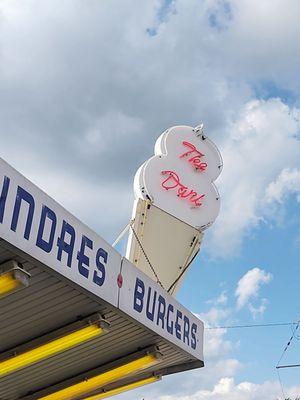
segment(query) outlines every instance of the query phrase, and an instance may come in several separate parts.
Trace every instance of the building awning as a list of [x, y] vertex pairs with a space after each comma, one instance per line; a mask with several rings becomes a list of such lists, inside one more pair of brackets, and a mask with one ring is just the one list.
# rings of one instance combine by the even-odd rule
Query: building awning
[[172, 297], [161, 287], [119, 254], [104, 240], [2, 160], [0, 160], [0, 367], [0, 400], [27, 399], [100, 399], [155, 381], [166, 375], [203, 366], [203, 323]]

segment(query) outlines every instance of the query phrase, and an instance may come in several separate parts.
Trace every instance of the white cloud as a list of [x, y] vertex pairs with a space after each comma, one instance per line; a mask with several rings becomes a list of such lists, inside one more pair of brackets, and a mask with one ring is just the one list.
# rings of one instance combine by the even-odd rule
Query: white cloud
[[263, 315], [266, 309], [268, 302], [268, 300], [262, 297], [260, 305], [255, 307], [252, 303], [249, 303], [248, 306], [251, 313], [253, 317], [253, 319], [256, 319], [257, 316], [259, 316]]
[[228, 133], [221, 148], [224, 161], [224, 168], [217, 185], [220, 189], [221, 197], [221, 212], [209, 235], [209, 241], [208, 245], [211, 255], [229, 256], [238, 251], [243, 241], [251, 231], [264, 221], [271, 219], [277, 214], [271, 212], [270, 199], [274, 200], [277, 194], [277, 199], [284, 199], [280, 191], [283, 186], [287, 188], [285, 198], [296, 189], [295, 185], [298, 184], [298, 177], [297, 168], [300, 158], [300, 142], [296, 137], [300, 130], [300, 124], [299, 119], [300, 109], [289, 107], [278, 99], [270, 99], [266, 101], [259, 100], [248, 102], [244, 108], [227, 130]]
[[223, 306], [227, 304], [228, 298], [226, 291], [222, 291], [218, 297], [214, 299], [209, 300], [205, 303], [209, 304], [217, 305], [223, 305]]
[[125, 227], [128, 222], [125, 216], [130, 215], [133, 199], [130, 184], [123, 184], [119, 182], [107, 182], [105, 186], [100, 183], [87, 179], [79, 175], [75, 177], [67, 171], [48, 170], [41, 167], [38, 170], [31, 165], [27, 165], [24, 172], [26, 176], [36, 184], [40, 188], [45, 191], [70, 212], [112, 244], [120, 231]]
[[213, 306], [205, 313], [203, 313], [199, 314], [199, 317], [204, 320], [206, 324], [210, 326], [218, 324], [227, 319], [230, 314], [230, 309], [228, 308], [223, 308], [215, 306]]
[[[245, 381], [238, 384], [235, 384], [234, 378], [224, 377], [217, 382], [212, 390], [199, 390], [191, 396], [164, 396], [160, 397], [160, 400], [250, 400], [273, 399], [278, 399], [281, 394], [281, 389], [278, 382], [270, 381], [266, 381], [261, 384], [257, 384]], [[299, 395], [300, 390], [300, 386], [290, 388], [286, 391], [286, 395], [294, 398]]]
[[[287, 2], [283, 0], [273, 0], [272, 2], [255, 0], [233, 0], [229, 2], [232, 10], [232, 22], [222, 36], [222, 40], [225, 46], [224, 50], [220, 55], [220, 59], [227, 52], [225, 59], [227, 68], [235, 71], [238, 76], [246, 77], [254, 79], [260, 78], [262, 79], [273, 80], [280, 86], [285, 85], [294, 90], [300, 90], [299, 81], [296, 77], [300, 56], [300, 51], [299, 46], [295, 46], [295, 38], [300, 35], [300, 28], [296, 21], [300, 11], [300, 6], [298, 0], [290, 0]], [[295, 51], [293, 58], [291, 48]]]
[[88, 127], [84, 135], [84, 138], [80, 138], [78, 142], [78, 149], [80, 152], [84, 151], [88, 151], [88, 155], [92, 153], [99, 155], [109, 152], [113, 152], [117, 142], [125, 142], [129, 136], [136, 136], [144, 130], [143, 122], [139, 118], [135, 118], [122, 113], [123, 112], [109, 112], [103, 116], [91, 121], [91, 126]]
[[[214, 360], [218, 360], [227, 356], [234, 346], [234, 345], [231, 341], [224, 339], [227, 332], [226, 329], [205, 329], [204, 336], [204, 356], [207, 361]], [[228, 308], [222, 308], [213, 306], [205, 313], [199, 314], [198, 316], [204, 323], [206, 328], [217, 326], [224, 323], [229, 318], [231, 314], [231, 310]]]
[[[272, 278], [272, 274], [265, 271], [256, 267], [248, 271], [239, 281], [236, 288], [235, 295], [237, 298], [237, 308], [240, 309], [244, 307], [253, 297], [257, 297], [259, 290], [262, 285], [270, 282]], [[261, 310], [255, 312], [263, 312], [264, 308], [259, 309]], [[262, 305], [263, 308], [266, 305]]]
[[[287, 106], [281, 100], [251, 101], [255, 96], [254, 84], [268, 78], [276, 85], [300, 93], [297, 83], [300, 55], [298, 47], [289, 46], [293, 37], [297, 37], [300, 28], [296, 16], [299, 12], [299, 2], [290, 0], [287, 8], [284, 0], [275, 0], [277, 5], [260, 1], [178, 0], [172, 4], [165, 18], [162, 1], [141, 2], [136, 0], [124, 0], [119, 8], [117, 1], [84, 3], [78, 0], [61, 2], [57, 0], [41, 3], [31, 0], [21, 3], [14, 0], [2, 0], [0, 7], [0, 48], [1, 60], [0, 83], [1, 156], [23, 169], [27, 162], [50, 169], [55, 165], [57, 171], [68, 169], [74, 182], [78, 175], [89, 181], [89, 188], [99, 182], [103, 188], [111, 180], [130, 184], [137, 166], [151, 155], [155, 138], [168, 126], [185, 123], [195, 125], [203, 120], [207, 132], [223, 150], [224, 168], [219, 184], [222, 197], [222, 210], [218, 221], [212, 229], [210, 251], [213, 255], [233, 255], [249, 231], [265, 218], [265, 190], [285, 168], [293, 169], [299, 167], [300, 151], [295, 135], [299, 132], [299, 109]], [[156, 35], [152, 36], [146, 30], [155, 27]], [[93, 198], [93, 190], [86, 197]]]
[[289, 194], [294, 194], [298, 195], [298, 199], [299, 201], [300, 189], [300, 170], [296, 168], [293, 169], [285, 168], [280, 173], [275, 180], [269, 184], [266, 190], [266, 201], [270, 203], [275, 202], [281, 203], [287, 198]]

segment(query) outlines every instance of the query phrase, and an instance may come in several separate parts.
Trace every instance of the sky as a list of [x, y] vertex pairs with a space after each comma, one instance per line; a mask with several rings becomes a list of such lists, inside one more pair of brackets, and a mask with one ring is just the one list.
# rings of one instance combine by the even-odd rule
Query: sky
[[[224, 161], [224, 168], [217, 184], [221, 197], [221, 210], [218, 219], [205, 235], [201, 252], [193, 264], [178, 295], [178, 300], [205, 321], [207, 327], [299, 321], [300, 175], [300, 2], [296, 0], [101, 0], [0, 0], [0, 156], [31, 180], [111, 243], [130, 219], [133, 197], [133, 177], [140, 164], [152, 155], [155, 140], [166, 128], [176, 125], [196, 126], [203, 121], [205, 132], [219, 147]], [[293, 325], [262, 328], [206, 330], [204, 346], [205, 368], [165, 378], [159, 383], [114, 398], [122, 400], [244, 400], [278, 399], [300, 395], [300, 367], [280, 372], [283, 394], [275, 367], [293, 331]], [[300, 337], [296, 335], [281, 361], [286, 364], [300, 363]]]

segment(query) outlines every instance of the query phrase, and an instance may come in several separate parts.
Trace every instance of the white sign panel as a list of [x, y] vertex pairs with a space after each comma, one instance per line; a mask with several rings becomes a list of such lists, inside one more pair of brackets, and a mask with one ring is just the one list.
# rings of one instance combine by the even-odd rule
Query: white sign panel
[[121, 266], [121, 257], [113, 248], [94, 232], [81, 222], [1, 159], [0, 161], [0, 237], [62, 275], [113, 305], [117, 305], [118, 292], [117, 279]]
[[128, 260], [124, 259], [122, 264], [121, 277], [122, 275], [119, 303], [119, 308], [126, 313], [150, 329], [194, 356], [198, 359], [203, 361], [203, 336], [204, 324], [198, 318], [186, 309], [149, 277], [141, 271], [133, 266]]
[[222, 168], [222, 159], [217, 147], [203, 134], [202, 129], [197, 129], [187, 126], [175, 126], [164, 132], [158, 139], [155, 146], [155, 155], [143, 164], [136, 173], [134, 185], [136, 198], [148, 199], [152, 200], [153, 204], [184, 222], [192, 226], [202, 230], [211, 225], [217, 217], [220, 206], [219, 194], [213, 182], [218, 178]]

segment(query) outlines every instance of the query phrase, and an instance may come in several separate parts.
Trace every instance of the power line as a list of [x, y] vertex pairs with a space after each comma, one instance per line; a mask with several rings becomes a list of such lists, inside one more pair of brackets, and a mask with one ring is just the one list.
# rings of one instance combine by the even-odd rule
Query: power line
[[286, 345], [280, 357], [276, 366], [277, 373], [279, 382], [281, 387], [281, 389], [283, 396], [284, 400], [286, 397], [284, 391], [284, 389], [280, 374], [280, 369], [282, 368], [286, 368], [297, 367], [300, 365], [279, 365], [282, 359], [293, 340], [296, 334], [300, 324], [300, 319], [297, 323], [293, 323], [293, 325], [297, 325], [296, 326], [292, 334], [292, 335]]
[[278, 379], [280, 386], [283, 397], [283, 399], [286, 399], [285, 393], [281, 377], [278, 368], [277, 371]]
[[300, 323], [298, 322], [285, 322], [283, 323], [276, 323], [258, 324], [239, 325], [224, 326], [206, 327], [204, 328], [207, 330], [227, 329], [246, 328], [266, 327], [285, 326], [297, 325]]
[[285, 353], [289, 347], [293, 340], [299, 327], [300, 323], [300, 321], [299, 320], [296, 324], [295, 322], [296, 326], [296, 327], [292, 335], [286, 345], [280, 357], [276, 366], [276, 368], [278, 367]]

